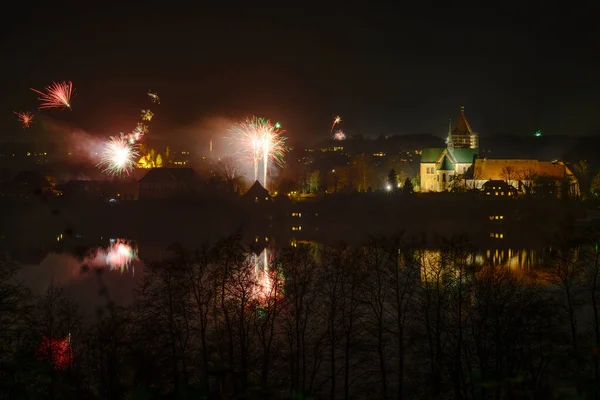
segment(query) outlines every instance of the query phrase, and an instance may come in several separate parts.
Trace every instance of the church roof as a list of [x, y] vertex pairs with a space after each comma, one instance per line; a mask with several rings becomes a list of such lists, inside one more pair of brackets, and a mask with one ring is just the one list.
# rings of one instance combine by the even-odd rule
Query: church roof
[[450, 150], [454, 159], [458, 163], [473, 163], [475, 157], [478, 153], [478, 149], [462, 148], [455, 148], [452, 150]]
[[464, 111], [464, 107], [461, 107], [461, 112], [458, 120], [454, 129], [452, 133], [465, 134], [465, 133], [472, 134], [473, 132], [471, 127], [467, 119], [466, 118]]
[[478, 159], [475, 163], [475, 167], [478, 176], [475, 178], [482, 180], [502, 180], [506, 179], [507, 171], [512, 171], [513, 179], [523, 179], [522, 175], [525, 174], [529, 176], [536, 175], [543, 175], [558, 179], [560, 179], [570, 175], [570, 171], [563, 162], [558, 162], [540, 161], [533, 159]]
[[444, 156], [441, 162], [437, 167], [436, 169], [438, 170], [445, 171], [451, 171], [455, 169], [452, 162], [447, 155], [444, 155]]
[[445, 149], [446, 148], [426, 148], [422, 150], [421, 159], [421, 163], [436, 163], [439, 159]]

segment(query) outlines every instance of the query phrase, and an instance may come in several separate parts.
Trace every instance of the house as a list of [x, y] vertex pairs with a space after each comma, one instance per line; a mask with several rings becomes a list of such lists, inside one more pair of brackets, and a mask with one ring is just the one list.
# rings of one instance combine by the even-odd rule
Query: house
[[149, 170], [147, 174], [138, 181], [139, 199], [178, 197], [194, 195], [198, 193], [200, 180], [196, 172], [191, 168], [155, 168]]
[[518, 192], [516, 188], [503, 180], [489, 180], [483, 184], [482, 191], [484, 195], [489, 196], [509, 196], [514, 197]]
[[262, 203], [268, 202], [270, 203], [272, 199], [268, 191], [260, 184], [258, 179], [248, 190], [242, 197], [247, 200], [252, 202], [261, 204]]
[[40, 172], [32, 170], [22, 171], [16, 174], [13, 179], [5, 184], [3, 190], [4, 195], [11, 197], [22, 198], [26, 198], [43, 195], [52, 195], [54, 186], [50, 181], [50, 179]]

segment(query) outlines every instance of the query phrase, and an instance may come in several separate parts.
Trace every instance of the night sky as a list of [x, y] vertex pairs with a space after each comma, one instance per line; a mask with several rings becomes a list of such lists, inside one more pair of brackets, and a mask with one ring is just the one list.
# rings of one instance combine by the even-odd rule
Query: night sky
[[[447, 129], [448, 119], [456, 120], [462, 103], [473, 128], [483, 135], [502, 134], [530, 135], [538, 128], [546, 134], [600, 135], [600, 89], [597, 23], [590, 12], [570, 15], [568, 10], [516, 7], [508, 10], [444, 9], [384, 6], [378, 9], [352, 8], [201, 8], [190, 3], [161, 2], [159, 6], [135, 6], [97, 2], [95, 6], [50, 5], [2, 14], [0, 124], [2, 139], [35, 135], [21, 130], [12, 111], [36, 109], [38, 102], [29, 87], [41, 88], [56, 80], [72, 80], [76, 89], [72, 111], [44, 111], [45, 118], [64, 121], [95, 134], [112, 134], [134, 127], [141, 109], [150, 107], [155, 113], [151, 134], [167, 136], [191, 129], [201, 130], [202, 122], [218, 117], [235, 119], [254, 114], [281, 122], [295, 141], [308, 142], [327, 137], [333, 116], [341, 114], [346, 133], [373, 136], [384, 134], [432, 133], [442, 136]], [[162, 105], [153, 107], [145, 94], [149, 89], [159, 93]]]

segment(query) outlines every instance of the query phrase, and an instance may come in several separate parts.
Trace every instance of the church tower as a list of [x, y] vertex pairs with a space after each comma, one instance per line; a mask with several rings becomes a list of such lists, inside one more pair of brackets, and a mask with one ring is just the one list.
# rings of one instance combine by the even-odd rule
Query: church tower
[[449, 145], [450, 145], [454, 148], [460, 148], [479, 149], [479, 135], [473, 131], [465, 115], [464, 110], [464, 106], [461, 106], [460, 116], [454, 128], [447, 139]]

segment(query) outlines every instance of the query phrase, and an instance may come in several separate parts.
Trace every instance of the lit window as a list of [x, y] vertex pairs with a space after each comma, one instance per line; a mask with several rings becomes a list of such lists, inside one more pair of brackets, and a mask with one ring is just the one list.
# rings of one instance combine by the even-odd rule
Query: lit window
[[499, 219], [503, 219], [503, 216], [500, 216]]
[[498, 192], [495, 192], [496, 197], [498, 194]]

